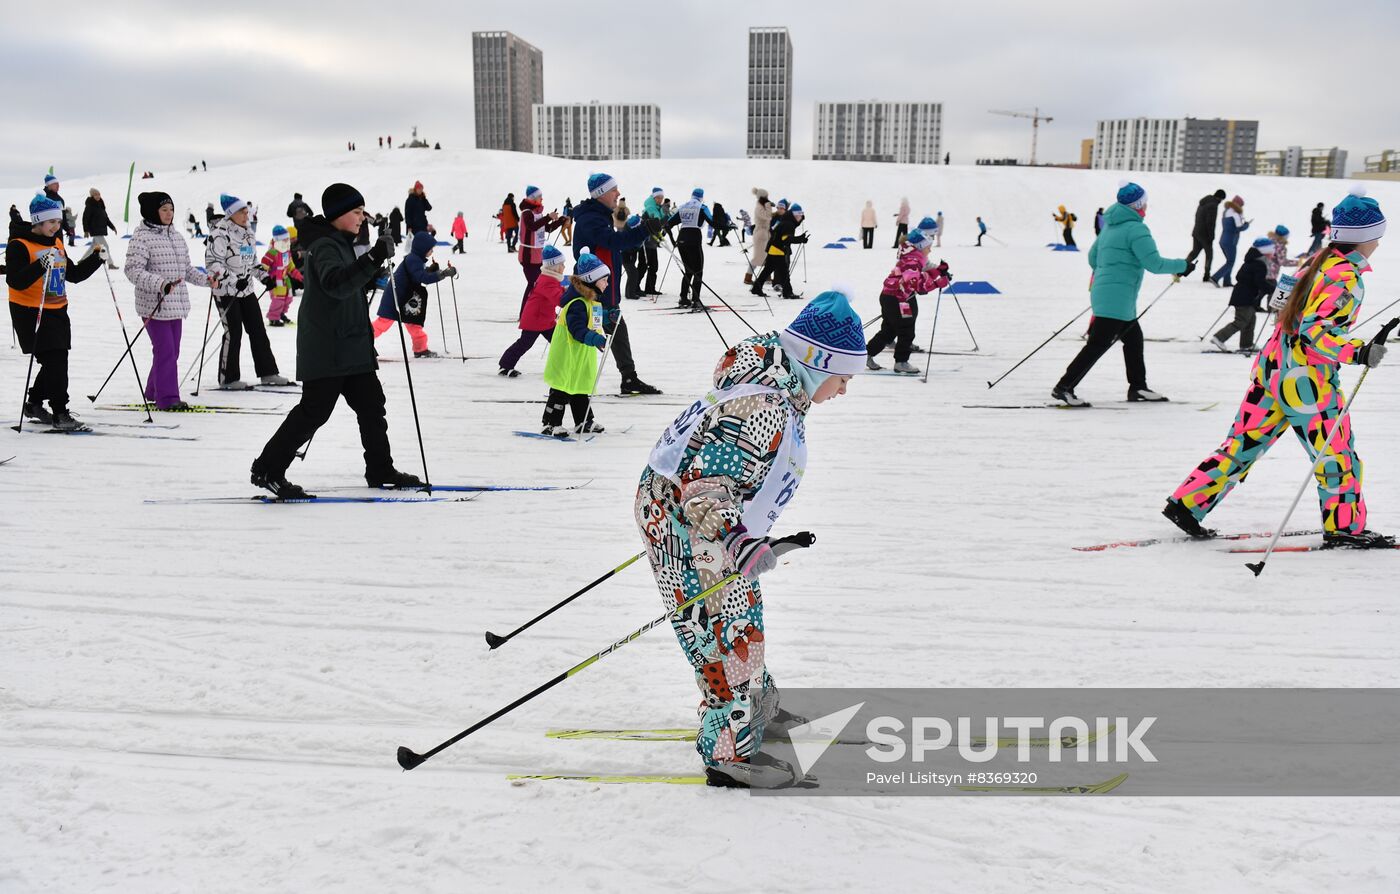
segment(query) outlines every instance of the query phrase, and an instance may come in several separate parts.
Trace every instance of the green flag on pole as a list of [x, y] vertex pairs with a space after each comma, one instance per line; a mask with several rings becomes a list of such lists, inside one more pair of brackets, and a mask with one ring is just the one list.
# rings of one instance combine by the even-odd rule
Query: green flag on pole
[[124, 225], [125, 223], [129, 234], [129, 220], [130, 202], [135, 163], [133, 160], [129, 170], [128, 187], [125, 204], [124, 213]]

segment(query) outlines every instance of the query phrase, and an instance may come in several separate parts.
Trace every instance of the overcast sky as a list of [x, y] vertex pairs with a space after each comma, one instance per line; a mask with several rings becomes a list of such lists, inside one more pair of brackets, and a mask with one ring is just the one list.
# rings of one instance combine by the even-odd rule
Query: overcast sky
[[1350, 153], [1349, 168], [1384, 148], [1400, 148], [1400, 104], [1389, 55], [1400, 46], [1400, 0], [1356, 0], [1324, 4], [1299, 0], [1191, 0], [1150, 4], [1128, 0], [958, 0], [746, 2], [622, 2], [556, 3], [348, 0], [326, 3], [69, 2], [58, 5], [4, 0], [0, 47], [0, 81], [6, 85], [6, 134], [0, 182], [37, 181], [51, 164], [66, 177], [125, 168], [169, 169], [204, 159], [214, 164], [373, 143], [378, 133], [407, 136], [410, 127], [450, 148], [473, 145], [471, 31], [510, 29], [544, 51], [546, 102], [653, 102], [661, 107], [664, 157], [739, 157], [744, 152], [746, 31], [749, 26], [787, 26], [794, 45], [794, 158], [810, 158], [814, 102], [856, 99], [942, 102], [945, 147], [956, 165], [981, 157], [1029, 156], [1030, 122], [990, 115], [988, 109], [1041, 110], [1055, 119], [1041, 128], [1040, 160], [1075, 161], [1096, 120], [1113, 116], [1258, 118], [1260, 148], [1339, 146]]

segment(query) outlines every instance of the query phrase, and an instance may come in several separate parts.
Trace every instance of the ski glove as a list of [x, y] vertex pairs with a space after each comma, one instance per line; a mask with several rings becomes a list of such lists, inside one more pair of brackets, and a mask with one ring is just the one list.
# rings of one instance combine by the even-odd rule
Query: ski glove
[[590, 331], [585, 334], [584, 343], [601, 351], [605, 349], [608, 341], [602, 336], [595, 332]]
[[454, 279], [459, 275], [459, 269], [449, 265], [443, 273], [443, 278]]
[[605, 310], [605, 324], [610, 327], [615, 327], [619, 321], [621, 315], [620, 308], [610, 308]]
[[1191, 261], [1186, 261], [1186, 268], [1177, 276], [1184, 277], [1189, 276], [1196, 268], [1195, 262]]
[[367, 254], [377, 264], [381, 264], [393, 256], [395, 247], [393, 240], [390, 236], [386, 235], [379, 239]]
[[626, 219], [626, 227], [629, 229], [633, 229], [641, 225], [642, 221], [640, 215], [634, 214]]
[[654, 238], [659, 237], [662, 233], [664, 229], [662, 221], [653, 217], [648, 216], [643, 218], [642, 222], [649, 234]]
[[172, 280], [165, 283], [161, 290], [162, 295], [169, 295], [178, 283], [178, 280]]
[[1358, 353], [1357, 357], [1359, 363], [1371, 368], [1377, 367], [1383, 359], [1387, 351], [1386, 345], [1376, 341], [1372, 341], [1364, 346]]
[[810, 532], [800, 532], [783, 538], [757, 538], [744, 541], [735, 552], [735, 564], [738, 571], [747, 577], [757, 577], [776, 568], [778, 560], [792, 550], [809, 548], [815, 541], [815, 536]]

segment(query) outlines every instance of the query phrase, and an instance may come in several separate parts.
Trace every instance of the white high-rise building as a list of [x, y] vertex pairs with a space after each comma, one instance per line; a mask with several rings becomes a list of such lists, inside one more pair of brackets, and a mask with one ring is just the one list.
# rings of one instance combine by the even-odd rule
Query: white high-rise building
[[749, 29], [746, 156], [752, 158], [791, 158], [792, 44], [786, 28], [757, 27]]
[[661, 151], [660, 108], [653, 104], [603, 104], [595, 101], [587, 104], [536, 104], [532, 107], [533, 127], [533, 149], [535, 153], [565, 158], [588, 160], [638, 159], [659, 158]]
[[543, 102], [543, 56], [540, 50], [508, 31], [472, 32], [473, 58], [475, 131], [476, 148], [510, 150], [524, 152], [530, 150], [531, 104]]
[[1222, 119], [1198, 119], [1190, 117], [1178, 119], [1131, 118], [1098, 121], [1094, 140], [1092, 167], [1098, 169], [1158, 172], [1183, 172], [1253, 174], [1256, 168], [1257, 121]]
[[814, 125], [813, 159], [840, 160], [926, 164], [937, 164], [941, 159], [941, 103], [881, 102], [871, 101], [817, 103]]
[[1300, 146], [1292, 146], [1285, 150], [1263, 150], [1256, 152], [1256, 173], [1261, 176], [1301, 177], [1306, 178], [1344, 178], [1348, 152], [1335, 147], [1328, 149], [1304, 149]]

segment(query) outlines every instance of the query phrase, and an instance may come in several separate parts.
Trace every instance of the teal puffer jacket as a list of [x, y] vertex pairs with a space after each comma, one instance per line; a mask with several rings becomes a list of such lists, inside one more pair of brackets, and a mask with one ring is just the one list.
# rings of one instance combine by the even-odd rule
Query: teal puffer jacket
[[1162, 259], [1149, 229], [1141, 217], [1129, 206], [1114, 203], [1104, 214], [1104, 229], [1090, 248], [1087, 259], [1094, 272], [1091, 294], [1092, 309], [1095, 316], [1121, 320], [1134, 320], [1138, 313], [1136, 305], [1144, 271], [1156, 274], [1175, 274], [1185, 272], [1185, 259]]

